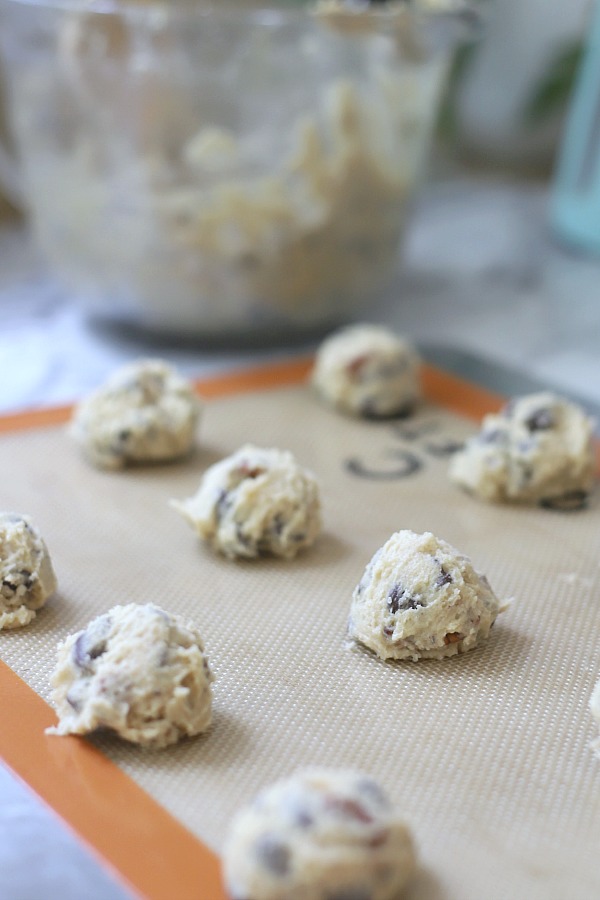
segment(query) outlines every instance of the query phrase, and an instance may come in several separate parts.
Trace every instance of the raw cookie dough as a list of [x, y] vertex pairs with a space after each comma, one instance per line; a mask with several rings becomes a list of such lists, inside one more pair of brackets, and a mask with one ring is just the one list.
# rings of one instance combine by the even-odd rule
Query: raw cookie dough
[[396, 897], [415, 869], [415, 854], [410, 832], [377, 783], [366, 775], [353, 771], [308, 769], [263, 790], [248, 807], [240, 811], [233, 821], [223, 854], [226, 885], [232, 900], [388, 900]]
[[486, 578], [475, 571], [469, 559], [446, 542], [429, 533], [418, 534], [408, 529], [393, 534], [372, 558], [353, 594], [349, 624], [349, 636], [370, 648], [382, 659], [401, 659], [444, 658], [472, 649], [488, 637], [490, 629], [500, 609], [499, 603]]
[[575, 508], [583, 504], [593, 484], [594, 470], [594, 455], [592, 443], [592, 422], [581, 408], [547, 391], [517, 398], [509, 402], [499, 414], [486, 415], [480, 433], [468, 441], [464, 449], [452, 458], [449, 474], [451, 480], [483, 500], [494, 502], [540, 503], [561, 508]]
[[420, 394], [419, 377], [419, 358], [414, 348], [404, 339], [385, 328], [371, 325], [355, 325], [340, 330], [324, 341], [318, 352], [313, 373], [313, 383], [319, 393], [329, 404], [346, 413], [371, 418], [405, 415], [411, 411]]
[[[293, 325], [304, 329], [341, 319], [393, 279], [400, 244], [420, 180], [447, 66], [443, 54], [435, 53], [414, 67], [398, 51], [386, 4], [379, 25], [385, 33], [367, 38], [369, 48], [355, 48], [361, 63], [350, 68], [338, 37], [306, 15], [291, 31], [281, 30], [272, 64], [269, 40], [249, 42], [246, 29], [207, 21], [195, 45], [198, 58], [211, 57], [211, 78], [203, 80], [199, 99], [195, 66], [183, 82], [152, 66], [136, 70], [138, 47], [124, 18], [79, 11], [65, 15], [56, 60], [42, 92], [38, 72], [24, 83], [19, 122], [25, 142], [36, 139], [49, 91], [64, 91], [86, 114], [59, 150], [46, 144], [46, 166], [33, 174], [38, 226], [43, 232], [44, 247], [56, 266], [73, 274], [73, 257], [77, 258], [77, 284], [86, 288], [91, 277], [95, 289], [80, 291], [94, 311], [126, 317], [156, 329], [208, 335], [282, 330]], [[294, 99], [267, 76], [276, 71], [295, 79]], [[164, 22], [152, 33], [156, 52], [169, 40], [169, 24]], [[136, 151], [122, 137], [130, 128], [131, 102], [136, 109]], [[316, 64], [308, 79], [292, 75], [305, 63], [307, 45]], [[229, 53], [215, 54], [211, 47], [225, 26]], [[127, 102], [118, 103], [115, 93], [120, 83], [128, 83], [135, 70]], [[99, 147], [93, 137], [100, 126], [111, 136]], [[221, 135], [224, 152], [216, 152], [215, 130]], [[247, 114], [232, 118], [233, 107]]]
[[57, 666], [52, 679], [53, 696], [59, 718], [58, 726], [48, 731], [57, 734], [85, 734], [101, 728], [109, 729], [128, 741], [154, 748], [163, 748], [186, 736], [194, 736], [207, 730], [211, 722], [211, 683], [213, 679], [200, 635], [195, 627], [151, 604], [141, 605], [132, 603], [114, 608], [93, 620], [86, 629], [70, 636], [59, 646]]
[[187, 518], [203, 540], [207, 541], [213, 549], [232, 559], [238, 557], [253, 558], [265, 553], [292, 559], [301, 549], [313, 544], [321, 529], [319, 488], [314, 476], [308, 471], [300, 467], [290, 452], [276, 449], [264, 449], [248, 444], [232, 455], [215, 464], [205, 472], [198, 491], [194, 496], [182, 502], [172, 501], [172, 505]]
[[0, 630], [16, 628], [26, 625], [35, 618], [36, 612], [56, 590], [57, 582], [47, 548], [38, 530], [29, 517], [9, 512], [0, 512]]
[[119, 469], [133, 463], [168, 461], [184, 456], [192, 447], [200, 411], [200, 402], [191, 385], [162, 360], [145, 359], [126, 365], [113, 374], [106, 384], [80, 403], [75, 411], [70, 432], [82, 447], [89, 460], [100, 469]]

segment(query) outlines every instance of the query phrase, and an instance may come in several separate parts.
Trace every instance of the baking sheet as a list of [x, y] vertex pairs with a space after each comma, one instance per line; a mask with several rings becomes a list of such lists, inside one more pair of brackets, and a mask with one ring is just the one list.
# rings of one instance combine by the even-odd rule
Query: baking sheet
[[[47, 538], [61, 590], [27, 630], [0, 634], [0, 657], [46, 700], [57, 641], [118, 602], [154, 602], [195, 621], [203, 633], [214, 673], [214, 724], [209, 734], [161, 752], [146, 752], [107, 737], [92, 739], [103, 752], [207, 845], [219, 852], [232, 813], [263, 785], [304, 765], [354, 766], [371, 773], [385, 785], [414, 828], [423, 865], [406, 897], [433, 900], [528, 897], [585, 900], [600, 897], [600, 764], [589, 747], [595, 731], [586, 704], [600, 669], [600, 608], [598, 603], [600, 516], [597, 496], [586, 511], [571, 513], [483, 505], [447, 483], [447, 445], [473, 431], [474, 423], [428, 403], [406, 423], [357, 422], [328, 410], [303, 385], [222, 398], [209, 404], [200, 427], [200, 450], [186, 463], [106, 474], [87, 467], [60, 426], [2, 436], [0, 463], [5, 474], [0, 505], [31, 514]], [[433, 531], [467, 553], [501, 597], [516, 597], [510, 609], [498, 619], [488, 644], [458, 659], [388, 664], [346, 645], [345, 628], [351, 593], [372, 553], [398, 528]], [[205, 467], [248, 441], [287, 448], [318, 475], [322, 485], [325, 531], [316, 546], [294, 561], [264, 560], [232, 564], [202, 548], [184, 521], [167, 504], [194, 492]]]

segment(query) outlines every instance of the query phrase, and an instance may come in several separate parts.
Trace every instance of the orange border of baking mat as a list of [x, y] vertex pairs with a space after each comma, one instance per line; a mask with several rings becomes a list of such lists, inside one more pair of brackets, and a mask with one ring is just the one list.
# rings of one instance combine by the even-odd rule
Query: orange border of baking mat
[[[45, 728], [57, 722], [53, 709], [4, 663], [0, 662], [0, 707], [3, 719], [0, 735], [0, 757], [83, 841], [128, 889], [149, 900], [163, 900], [173, 896], [175, 876], [177, 900], [225, 900], [218, 856], [168, 813], [115, 764], [84, 739], [72, 736], [56, 739], [45, 735]], [[305, 380], [312, 366], [312, 358], [302, 358], [197, 381], [197, 387], [203, 397], [211, 399], [239, 392], [271, 389], [300, 383]], [[427, 399], [455, 412], [475, 418], [498, 408], [503, 402], [501, 396], [425, 364], [422, 371], [423, 389]], [[63, 407], [35, 410], [0, 417], [0, 433], [66, 423], [72, 407]], [[115, 815], [114, 798], [118, 798], [118, 819]]]

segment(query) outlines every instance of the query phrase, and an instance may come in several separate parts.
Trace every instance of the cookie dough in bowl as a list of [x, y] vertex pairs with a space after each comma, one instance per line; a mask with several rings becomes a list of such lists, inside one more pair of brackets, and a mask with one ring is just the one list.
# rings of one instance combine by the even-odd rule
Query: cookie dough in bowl
[[218, 552], [229, 558], [254, 558], [264, 554], [290, 558], [313, 544], [321, 529], [320, 499], [318, 483], [312, 473], [300, 466], [290, 452], [273, 448], [265, 449], [248, 444], [211, 467], [205, 472], [196, 495], [182, 502], [172, 501], [172, 505], [187, 519], [202, 539]]
[[361, 324], [344, 328], [336, 332], [323, 342], [317, 354], [312, 378], [313, 384], [320, 396], [328, 403], [340, 411], [365, 418], [381, 418], [406, 415], [412, 410], [420, 395], [419, 368], [419, 358], [415, 349], [407, 340], [380, 326]]
[[239, 812], [233, 820], [223, 854], [226, 886], [232, 900], [386, 900], [395, 900], [415, 869], [416, 856], [410, 831], [377, 782], [360, 772], [331, 769], [307, 769], [265, 788], [249, 806]]
[[473, 649], [486, 639], [501, 607], [486, 578], [475, 571], [470, 560], [445, 541], [428, 532], [421, 535], [407, 529], [393, 534], [372, 558], [353, 594], [349, 624], [349, 636], [375, 652], [382, 659], [409, 659], [415, 661], [426, 658], [440, 659]]
[[57, 583], [52, 564], [45, 542], [30, 517], [11, 512], [0, 512], [0, 630], [17, 628], [28, 624], [35, 618], [37, 610], [41, 608], [56, 589]]
[[178, 459], [189, 452], [193, 444], [201, 407], [201, 403], [192, 386], [166, 363], [158, 359], [143, 359], [124, 366], [113, 374], [105, 384], [76, 406], [69, 432], [80, 445], [90, 462], [102, 469], [121, 469], [130, 464], [160, 462]]
[[583, 506], [593, 484], [595, 463], [592, 439], [593, 422], [580, 407], [550, 392], [540, 392], [511, 400], [500, 413], [484, 417], [480, 432], [466, 443], [465, 447], [452, 458], [449, 470], [449, 478], [458, 485], [483, 500], [491, 502], [515, 502], [545, 505], [561, 509], [571, 509]]
[[86, 629], [70, 636], [59, 646], [57, 665], [52, 679], [53, 695], [60, 723], [48, 732], [61, 735], [90, 733], [100, 729], [109, 729], [125, 740], [151, 748], [163, 748], [186, 736], [194, 736], [206, 731], [211, 723], [211, 683], [213, 679], [198, 630], [193, 626], [155, 606], [131, 603], [114, 607], [107, 613], [92, 620]]

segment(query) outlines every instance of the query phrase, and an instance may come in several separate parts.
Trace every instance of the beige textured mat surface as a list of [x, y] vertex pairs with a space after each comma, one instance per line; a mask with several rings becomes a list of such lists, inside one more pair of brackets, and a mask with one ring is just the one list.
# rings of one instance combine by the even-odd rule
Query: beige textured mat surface
[[[61, 590], [27, 630], [0, 634], [0, 656], [45, 699], [57, 641], [115, 603], [152, 601], [196, 621], [203, 634], [216, 677], [214, 726], [208, 735], [162, 752], [149, 753], [104, 737], [96, 743], [164, 806], [214, 849], [219, 850], [232, 812], [261, 786], [304, 764], [355, 766], [380, 778], [414, 827], [424, 867], [406, 897], [424, 900], [597, 900], [600, 896], [600, 763], [589, 746], [596, 732], [588, 711], [589, 696], [600, 671], [600, 504], [597, 495], [588, 510], [572, 513], [484, 506], [447, 483], [443, 443], [474, 430], [472, 423], [428, 406], [405, 424], [354, 422], [319, 406], [304, 387], [222, 399], [209, 405], [201, 425], [202, 449], [184, 464], [107, 474], [88, 468], [60, 427], [6, 435], [0, 439], [0, 507], [32, 514], [44, 534], [55, 564]], [[345, 645], [345, 628], [351, 593], [372, 553], [398, 528], [430, 530], [468, 554], [501, 598], [515, 596], [514, 605], [498, 619], [487, 645], [458, 659], [389, 664]], [[188, 525], [167, 504], [194, 492], [204, 467], [248, 441], [290, 449], [322, 482], [325, 532], [316, 546], [295, 561], [227, 562], [200, 546]], [[409, 477], [382, 477], [416, 467]], [[366, 469], [379, 477], [355, 474]]]

